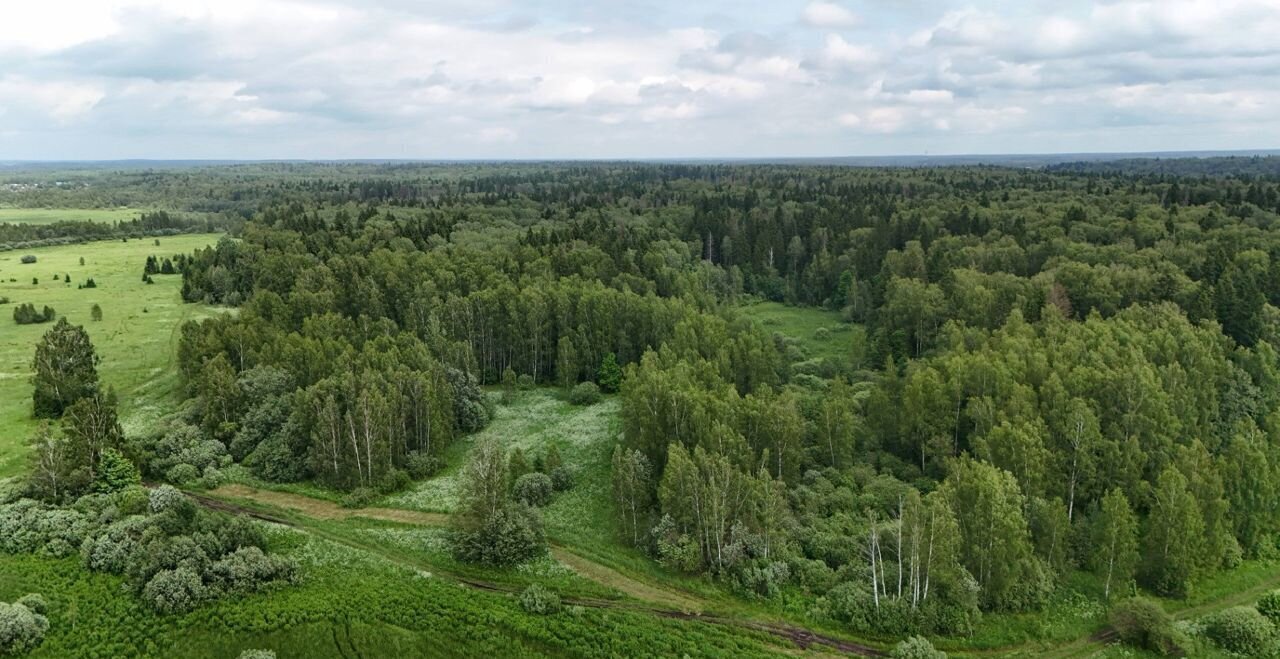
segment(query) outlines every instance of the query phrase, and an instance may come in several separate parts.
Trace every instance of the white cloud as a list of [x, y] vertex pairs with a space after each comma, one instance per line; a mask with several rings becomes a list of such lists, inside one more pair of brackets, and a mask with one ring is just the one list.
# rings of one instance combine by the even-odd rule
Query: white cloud
[[[0, 101], [6, 111], [0, 157], [240, 156], [582, 156], [784, 154], [972, 149], [962, 136], [981, 133], [987, 150], [1168, 148], [1280, 146], [1280, 8], [1274, 0], [1073, 0], [1029, 3], [1015, 11], [995, 0], [936, 3], [849, 3], [796, 0], [772, 9], [704, 19], [702, 10], [668, 0], [603, 13], [589, 3], [539, 2], [536, 13], [510, 0], [45, 0], [7, 5], [0, 16]], [[1156, 143], [1171, 134], [1186, 142]]]
[[805, 23], [811, 26], [824, 29], [845, 29], [857, 26], [860, 22], [858, 16], [840, 4], [820, 0], [807, 4], [802, 13], [802, 18]]

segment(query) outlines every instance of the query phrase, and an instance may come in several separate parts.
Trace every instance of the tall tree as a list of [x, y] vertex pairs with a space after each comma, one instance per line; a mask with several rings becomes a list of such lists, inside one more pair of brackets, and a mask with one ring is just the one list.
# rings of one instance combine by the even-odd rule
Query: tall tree
[[98, 390], [98, 374], [96, 368], [100, 360], [83, 326], [72, 326], [65, 317], [60, 319], [43, 337], [37, 345], [32, 365], [33, 371], [33, 413], [36, 418], [59, 418], [69, 406], [80, 399], [93, 394]]
[[1103, 498], [1098, 510], [1090, 521], [1090, 532], [1089, 563], [1093, 570], [1104, 582], [1104, 595], [1109, 598], [1113, 583], [1126, 583], [1132, 578], [1138, 563], [1138, 524], [1127, 498], [1119, 488], [1113, 488]]

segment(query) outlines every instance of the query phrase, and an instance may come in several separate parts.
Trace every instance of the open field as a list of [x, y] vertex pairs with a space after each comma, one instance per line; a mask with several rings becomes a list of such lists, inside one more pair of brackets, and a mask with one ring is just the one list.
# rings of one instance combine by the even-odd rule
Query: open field
[[[153, 419], [172, 411], [177, 375], [172, 363], [178, 329], [184, 321], [214, 312], [208, 306], [183, 304], [180, 298], [181, 276], [155, 276], [152, 286], [140, 281], [146, 255], [167, 255], [186, 252], [214, 243], [218, 237], [215, 233], [161, 238], [159, 247], [152, 240], [110, 241], [0, 253], [0, 297], [9, 297], [10, 303], [0, 307], [0, 425], [0, 479], [15, 476], [24, 469], [25, 444], [36, 423], [30, 416], [30, 364], [35, 346], [50, 324], [16, 325], [11, 316], [16, 304], [31, 302], [38, 308], [49, 305], [72, 323], [85, 325], [101, 359], [99, 369], [103, 382], [119, 393], [123, 425], [133, 433]], [[103, 321], [92, 322], [89, 311], [95, 302], [103, 309]], [[33, 264], [20, 264], [23, 254], [32, 254], [39, 260]], [[97, 288], [78, 289], [88, 278], [94, 278]], [[53, 278], [70, 276], [70, 283]]]
[[126, 207], [106, 209], [29, 208], [18, 208], [0, 207], [0, 223], [15, 223], [46, 224], [61, 221], [82, 221], [103, 222], [126, 221], [136, 219], [144, 210]]
[[840, 313], [812, 307], [797, 307], [769, 301], [754, 301], [733, 308], [741, 316], [755, 320], [767, 331], [780, 334], [792, 340], [802, 351], [806, 359], [849, 359], [858, 343], [859, 350], [863, 335], [861, 329], [843, 320]]

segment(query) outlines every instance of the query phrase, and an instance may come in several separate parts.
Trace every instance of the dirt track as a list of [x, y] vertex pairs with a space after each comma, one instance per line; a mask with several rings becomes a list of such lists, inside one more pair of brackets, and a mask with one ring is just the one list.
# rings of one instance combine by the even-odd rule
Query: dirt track
[[[566, 603], [594, 608], [614, 608], [645, 612], [664, 617], [735, 627], [765, 633], [787, 641], [803, 649], [829, 649], [860, 656], [879, 657], [887, 653], [874, 647], [835, 638], [796, 626], [702, 613], [703, 606], [695, 599], [632, 579], [610, 568], [573, 553], [564, 547], [553, 546], [551, 552], [556, 558], [584, 577], [621, 591], [645, 603], [639, 606], [624, 602], [600, 599], [565, 598]], [[347, 509], [331, 502], [295, 494], [256, 489], [240, 485], [225, 485], [205, 494], [186, 492], [204, 507], [234, 514], [241, 514], [261, 520], [307, 530], [305, 526], [287, 518], [260, 511], [228, 500], [238, 498], [279, 507], [313, 519], [329, 520], [365, 518], [428, 526], [447, 525], [448, 515], [384, 508]], [[516, 589], [500, 584], [453, 576], [453, 580], [468, 587], [494, 592], [515, 593]], [[331, 541], [342, 542], [339, 538], [325, 536]], [[373, 551], [361, 545], [359, 549]]]

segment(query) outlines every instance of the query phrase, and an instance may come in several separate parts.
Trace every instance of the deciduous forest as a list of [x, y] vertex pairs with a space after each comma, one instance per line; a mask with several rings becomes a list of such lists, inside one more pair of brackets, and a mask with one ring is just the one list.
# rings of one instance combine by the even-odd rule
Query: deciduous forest
[[[46, 579], [0, 579], [0, 600], [18, 600], [17, 582], [55, 589], [81, 570], [121, 579], [144, 626], [233, 606], [254, 620], [255, 594], [274, 593], [297, 605], [237, 629], [244, 643], [302, 657], [304, 626], [337, 620], [308, 588], [371, 568], [315, 559], [317, 542], [397, 566], [492, 586], [462, 610], [437, 597], [443, 619], [491, 614], [503, 620], [473, 647], [520, 654], [766, 654], [800, 648], [913, 657], [1000, 651], [1046, 654], [1071, 649], [1195, 654], [1275, 652], [1280, 609], [1280, 455], [1280, 183], [1274, 158], [1086, 163], [1031, 169], [997, 167], [871, 168], [806, 165], [555, 164], [294, 164], [1, 173], [0, 205], [80, 208], [151, 208], [129, 223], [0, 224], [0, 240], [14, 249], [87, 249], [90, 240], [157, 241], [132, 278], [169, 281], [184, 305], [212, 310], [167, 329], [176, 385], [137, 422], [122, 418], [121, 393], [103, 383], [93, 326], [114, 308], [94, 305], [92, 322], [69, 322], [25, 284], [42, 264], [0, 263], [17, 322], [39, 323], [39, 344], [22, 346], [24, 379], [4, 381], [41, 423], [22, 443], [29, 463], [0, 508], [0, 570], [40, 556]], [[0, 603], [0, 651], [89, 653], [57, 633], [69, 613]], [[349, 646], [360, 652], [362, 628], [395, 623], [420, 641], [445, 633], [437, 623], [405, 622], [384, 611], [344, 623]], [[210, 246], [174, 254], [160, 240], [190, 232], [222, 233]], [[624, 630], [591, 641], [606, 624]], [[408, 573], [377, 578], [410, 584]]]

